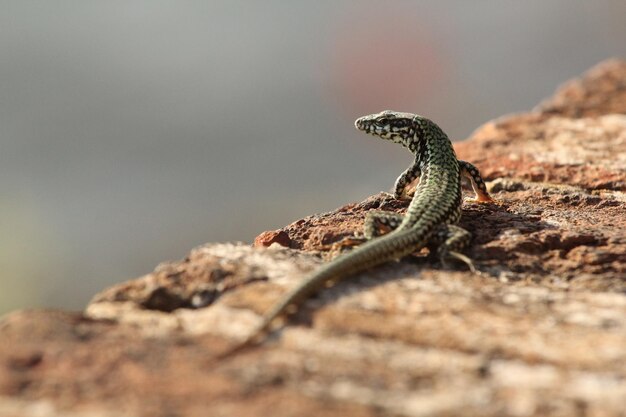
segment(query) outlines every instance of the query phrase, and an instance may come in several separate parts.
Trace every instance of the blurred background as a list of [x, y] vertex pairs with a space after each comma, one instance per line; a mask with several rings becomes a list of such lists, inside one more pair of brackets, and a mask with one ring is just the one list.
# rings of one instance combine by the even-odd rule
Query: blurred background
[[406, 150], [358, 133], [352, 125], [355, 117], [389, 108], [426, 115], [439, 123], [454, 141], [464, 139], [479, 125], [503, 114], [527, 110], [552, 93], [556, 86], [607, 57], [626, 55], [626, 3], [622, 0], [573, 1], [567, 0], [510, 2], [337, 0], [333, 1], [226, 0], [178, 1], [0, 1], [0, 314], [16, 308], [37, 307], [82, 308], [92, 295], [109, 285], [150, 272], [161, 261], [182, 258], [193, 246], [212, 241], [251, 241], [259, 232], [278, 228], [308, 214], [325, 211], [390, 188], [397, 175], [412, 161]]

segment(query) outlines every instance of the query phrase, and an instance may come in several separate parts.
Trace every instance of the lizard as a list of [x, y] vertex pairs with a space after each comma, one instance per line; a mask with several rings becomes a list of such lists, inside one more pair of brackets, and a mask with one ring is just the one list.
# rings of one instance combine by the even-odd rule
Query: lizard
[[[359, 117], [354, 124], [358, 130], [401, 145], [413, 153], [415, 160], [394, 182], [393, 198], [404, 198], [407, 185], [419, 180], [405, 214], [383, 211], [371, 211], [366, 215], [362, 235], [355, 238], [365, 242], [345, 254], [341, 254], [309, 275], [299, 284], [285, 294], [262, 318], [260, 323], [247, 338], [221, 355], [221, 359], [257, 344], [279, 318], [295, 313], [298, 306], [315, 293], [355, 274], [390, 261], [399, 260], [426, 247], [446, 266], [446, 261], [453, 258], [463, 261], [474, 272], [472, 261], [459, 251], [469, 244], [471, 234], [455, 224], [460, 220], [462, 199], [461, 182], [463, 178], [469, 180], [476, 196], [472, 201], [481, 203], [493, 201], [477, 168], [469, 162], [458, 160], [450, 140], [437, 124], [421, 115], [386, 110], [380, 113]], [[391, 230], [385, 234], [379, 233], [382, 227]]]

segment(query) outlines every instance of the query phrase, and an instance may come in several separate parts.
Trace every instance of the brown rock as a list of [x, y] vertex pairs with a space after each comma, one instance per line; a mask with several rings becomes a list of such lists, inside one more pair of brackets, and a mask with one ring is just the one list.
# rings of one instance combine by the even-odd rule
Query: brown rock
[[460, 158], [471, 161], [481, 168], [484, 176], [489, 179], [509, 178], [542, 183], [562, 184], [580, 187], [590, 192], [604, 189], [626, 191], [626, 115], [611, 114], [590, 118], [571, 119], [558, 116], [548, 117], [540, 112], [521, 115], [511, 116], [488, 123], [477, 130], [471, 140], [457, 144], [456, 148]]
[[588, 71], [583, 77], [569, 81], [557, 90], [556, 94], [539, 105], [537, 111], [551, 115], [558, 115], [571, 118], [592, 117], [609, 114], [626, 114], [626, 62], [618, 59], [614, 59], [605, 61]]
[[253, 246], [256, 247], [268, 247], [275, 243], [281, 246], [286, 247], [291, 247], [291, 240], [286, 232], [279, 230], [274, 231], [266, 231], [257, 236], [254, 241]]
[[498, 204], [465, 204], [461, 224], [475, 235], [469, 254], [480, 273], [443, 269], [421, 254], [362, 273], [311, 299], [282, 331], [257, 348], [220, 362], [213, 359], [250, 331], [263, 313], [286, 291], [322, 262], [321, 257], [337, 242], [359, 230], [368, 209], [404, 211], [408, 202], [393, 200], [383, 193], [328, 213], [308, 217], [257, 238], [254, 248], [240, 244], [210, 244], [195, 249], [182, 261], [161, 265], [150, 275], [112, 287], [95, 296], [85, 312], [25, 311], [11, 314], [0, 321], [0, 416], [260, 416], [432, 416], [625, 416], [626, 385], [626, 105], [625, 95], [626, 62], [608, 61], [568, 84], [530, 113], [506, 117], [483, 125], [468, 141], [456, 145], [459, 157], [475, 163], [490, 181], [488, 185]]

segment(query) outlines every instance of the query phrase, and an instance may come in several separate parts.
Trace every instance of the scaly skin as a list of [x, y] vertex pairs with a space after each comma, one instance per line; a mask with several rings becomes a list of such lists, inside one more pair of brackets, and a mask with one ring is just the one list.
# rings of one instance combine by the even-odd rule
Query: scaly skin
[[[341, 255], [311, 274], [285, 295], [263, 318], [262, 322], [246, 340], [220, 357], [229, 356], [258, 342], [278, 318], [291, 313], [305, 300], [318, 291], [348, 277], [386, 262], [400, 259], [425, 247], [436, 253], [443, 262], [452, 257], [462, 260], [473, 270], [470, 259], [457, 252], [469, 243], [470, 233], [455, 225], [461, 216], [461, 178], [466, 177], [471, 183], [477, 197], [474, 201], [483, 202], [492, 201], [477, 169], [469, 163], [457, 160], [451, 143], [446, 134], [432, 121], [414, 114], [389, 111], [362, 117], [356, 120], [355, 125], [359, 130], [402, 145], [410, 150], [415, 156], [415, 161], [396, 181], [394, 188], [394, 198], [400, 198], [404, 196], [406, 186], [419, 177], [420, 181], [405, 215], [388, 212], [371, 212], [366, 219], [364, 238], [368, 241], [346, 254]], [[381, 225], [394, 230], [377, 238], [377, 232]]]

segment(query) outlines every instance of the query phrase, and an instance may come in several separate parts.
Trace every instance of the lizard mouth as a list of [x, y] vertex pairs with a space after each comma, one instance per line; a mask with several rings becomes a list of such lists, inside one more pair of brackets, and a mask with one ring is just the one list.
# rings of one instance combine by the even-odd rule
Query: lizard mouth
[[368, 134], [376, 135], [380, 135], [384, 134], [384, 130], [372, 123], [371, 121], [365, 120], [365, 118], [360, 118], [355, 121], [355, 126], [358, 130], [363, 131]]

